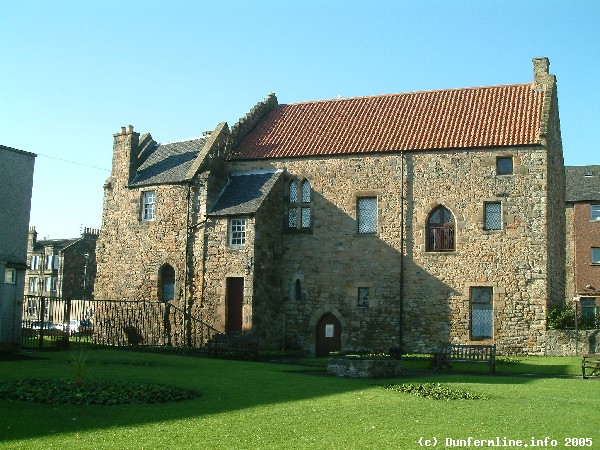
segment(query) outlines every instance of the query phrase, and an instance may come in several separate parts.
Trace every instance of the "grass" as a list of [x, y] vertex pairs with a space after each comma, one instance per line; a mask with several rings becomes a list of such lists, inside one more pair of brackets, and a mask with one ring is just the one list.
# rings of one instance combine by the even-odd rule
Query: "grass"
[[[196, 399], [170, 403], [104, 406], [100, 405], [66, 405], [0, 400], [0, 449], [44, 448], [81, 449], [160, 449], [183, 448], [219, 449], [337, 449], [418, 449], [420, 438], [437, 440], [441, 449], [446, 438], [502, 438], [527, 440], [548, 437], [558, 440], [559, 448], [565, 447], [565, 439], [573, 437], [591, 438], [595, 446], [600, 445], [597, 415], [600, 408], [600, 379], [568, 377], [579, 373], [580, 358], [521, 358], [519, 363], [498, 366], [498, 372], [514, 372], [492, 376], [485, 373], [461, 373], [458, 366], [451, 372], [410, 371], [411, 375], [387, 380], [358, 380], [325, 376], [324, 368], [283, 364], [211, 359], [188, 356], [94, 349], [87, 355], [84, 380], [158, 384], [167, 384], [176, 388], [198, 392], [202, 395]], [[0, 382], [22, 378], [76, 378], [70, 352], [33, 352], [29, 358], [0, 361]], [[455, 392], [467, 391], [484, 397], [477, 400], [438, 401], [383, 388], [390, 385], [417, 385], [439, 383]], [[531, 373], [543, 376], [523, 376]]]

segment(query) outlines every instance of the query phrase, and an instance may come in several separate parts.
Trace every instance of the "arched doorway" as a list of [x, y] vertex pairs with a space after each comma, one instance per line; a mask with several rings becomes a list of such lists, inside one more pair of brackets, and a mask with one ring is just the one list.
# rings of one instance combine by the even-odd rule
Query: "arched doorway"
[[326, 313], [319, 321], [316, 328], [316, 355], [317, 357], [329, 355], [330, 352], [341, 351], [341, 325], [339, 320], [331, 313]]

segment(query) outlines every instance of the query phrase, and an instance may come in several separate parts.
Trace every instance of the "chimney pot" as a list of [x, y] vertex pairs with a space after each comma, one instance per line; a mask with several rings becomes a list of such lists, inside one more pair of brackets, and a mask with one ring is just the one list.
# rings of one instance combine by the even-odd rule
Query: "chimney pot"
[[128, 127], [128, 133], [133, 133], [133, 127], [134, 126], [130, 125]]
[[126, 127], [122, 126], [121, 129], [121, 134], [125, 134], [126, 132]]

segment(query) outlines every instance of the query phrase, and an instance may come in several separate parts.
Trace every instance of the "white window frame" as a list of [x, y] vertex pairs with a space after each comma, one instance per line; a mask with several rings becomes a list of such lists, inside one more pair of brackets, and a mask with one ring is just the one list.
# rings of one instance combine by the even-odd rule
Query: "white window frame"
[[39, 255], [32, 255], [30, 265], [30, 269], [33, 270], [38, 270], [39, 268], [39, 262], [40, 260]]
[[146, 222], [147, 221], [153, 221], [155, 217], [156, 207], [156, 190], [149, 190], [147, 191], [143, 191], [141, 195], [141, 220]]
[[233, 247], [242, 247], [246, 245], [247, 219], [243, 218], [233, 218], [229, 220], [229, 227], [228, 225], [229, 232], [229, 245]]
[[29, 292], [37, 293], [36, 292], [38, 291], [38, 277], [29, 277], [28, 284]]
[[591, 204], [590, 207], [590, 220], [595, 221], [600, 221], [600, 204]]

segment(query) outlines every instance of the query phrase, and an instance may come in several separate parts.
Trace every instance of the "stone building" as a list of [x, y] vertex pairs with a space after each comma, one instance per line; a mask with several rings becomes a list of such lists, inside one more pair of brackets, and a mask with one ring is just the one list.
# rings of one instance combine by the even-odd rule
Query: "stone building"
[[38, 295], [76, 299], [94, 299], [94, 284], [96, 269], [95, 247], [99, 233], [98, 229], [85, 228], [79, 238], [63, 239], [48, 239], [38, 240], [35, 228], [30, 226], [27, 247], [27, 265], [25, 294], [30, 295]]
[[35, 158], [35, 154], [0, 145], [0, 208], [1, 212], [0, 217], [0, 351], [9, 351], [19, 348], [21, 340], [21, 311], [25, 279], [27, 244], [27, 230], [30, 214]]
[[262, 348], [303, 348], [318, 356], [334, 350], [375, 350], [432, 351], [444, 343], [495, 343], [502, 353], [544, 354], [547, 307], [564, 302], [565, 259], [564, 172], [555, 76], [550, 74], [548, 58], [533, 59], [533, 82], [527, 84], [408, 93], [279, 105], [274, 94], [267, 97], [230, 129], [225, 123], [200, 138], [161, 144], [126, 127], [114, 136], [112, 176], [106, 182], [102, 230], [98, 242], [97, 298], [171, 301], [197, 311], [202, 320], [227, 333], [251, 331], [260, 338]]
[[567, 299], [575, 298], [579, 301], [578, 310], [587, 327], [600, 327], [600, 166], [566, 166], [566, 199], [567, 203], [566, 212], [567, 236]]

